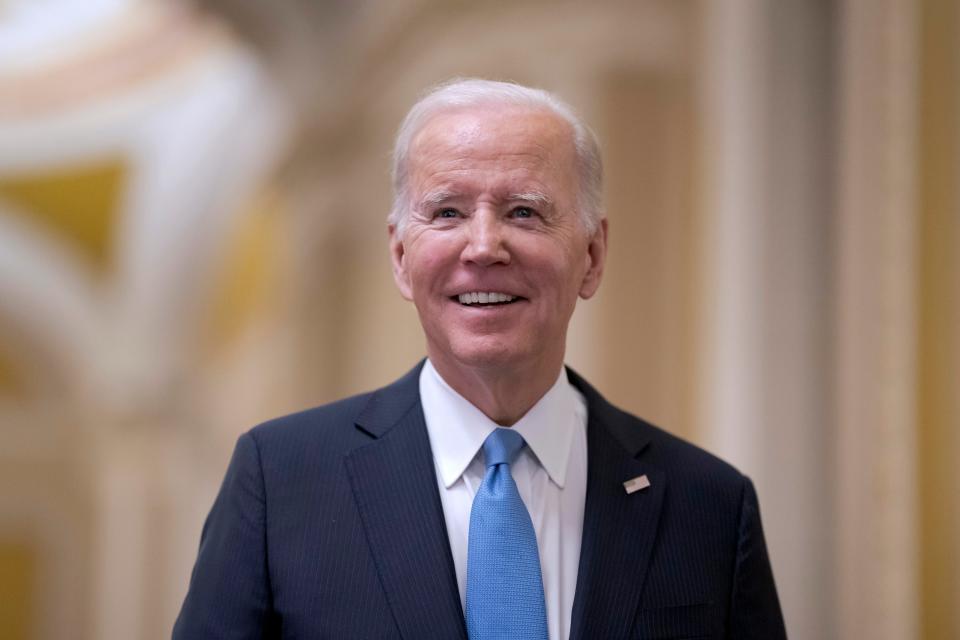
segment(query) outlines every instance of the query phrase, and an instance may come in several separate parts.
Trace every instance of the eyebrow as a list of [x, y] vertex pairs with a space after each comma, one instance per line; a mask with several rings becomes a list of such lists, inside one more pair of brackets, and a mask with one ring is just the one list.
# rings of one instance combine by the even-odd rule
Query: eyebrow
[[417, 202], [416, 209], [419, 211], [423, 211], [453, 199], [457, 197], [457, 194], [453, 192], [445, 190], [432, 192], [427, 194]]
[[511, 194], [507, 197], [507, 201], [516, 201], [529, 202], [540, 206], [541, 207], [549, 207], [553, 205], [553, 200], [545, 194], [538, 192], [526, 192], [522, 193]]
[[[439, 190], [428, 193], [417, 202], [416, 209], [421, 212], [458, 198], [463, 194], [447, 190]], [[550, 208], [553, 204], [553, 200], [548, 196], [541, 192], [521, 192], [507, 195], [503, 200], [505, 202], [525, 202], [533, 204], [543, 208]]]

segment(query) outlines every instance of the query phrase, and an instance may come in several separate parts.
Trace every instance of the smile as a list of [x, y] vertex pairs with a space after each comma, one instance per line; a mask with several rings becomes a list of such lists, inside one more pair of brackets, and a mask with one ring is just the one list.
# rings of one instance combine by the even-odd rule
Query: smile
[[514, 302], [518, 297], [508, 294], [497, 292], [470, 292], [459, 294], [456, 298], [460, 303], [465, 305], [482, 304], [502, 304]]

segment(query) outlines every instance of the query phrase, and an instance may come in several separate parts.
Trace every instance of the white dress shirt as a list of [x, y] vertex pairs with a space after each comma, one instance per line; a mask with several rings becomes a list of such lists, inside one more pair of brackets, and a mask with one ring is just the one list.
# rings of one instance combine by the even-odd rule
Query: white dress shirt
[[[510, 467], [521, 497], [531, 516], [537, 540], [543, 578], [549, 636], [551, 640], [565, 640], [569, 637], [573, 602], [578, 570], [582, 534], [587, 472], [586, 432], [587, 412], [585, 399], [568, 381], [565, 369], [561, 368], [555, 384], [512, 428], [522, 435], [527, 444]], [[428, 360], [423, 367], [419, 381], [421, 400], [436, 468], [440, 495], [462, 603], [465, 607], [469, 523], [473, 498], [485, 475], [482, 445], [487, 436], [498, 426], [447, 384]]]

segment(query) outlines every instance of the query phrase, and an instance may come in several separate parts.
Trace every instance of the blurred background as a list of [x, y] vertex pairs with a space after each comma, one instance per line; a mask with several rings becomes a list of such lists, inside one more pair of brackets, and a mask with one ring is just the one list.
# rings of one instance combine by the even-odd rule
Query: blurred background
[[3, 0], [0, 14], [0, 637], [9, 639], [150, 640], [168, 637], [185, 593], [202, 526], [237, 436], [261, 420], [389, 383], [425, 353], [415, 312], [393, 289], [386, 246], [390, 151], [394, 129], [420, 91], [457, 74], [516, 80], [560, 92], [594, 126], [604, 146], [611, 239], [608, 271], [599, 297], [581, 305], [571, 330], [568, 361], [616, 403], [729, 459], [755, 480], [791, 639], [960, 639], [960, 340], [960, 37], [960, 12], [954, 0], [650, 0], [465, 2], [449, 0]]

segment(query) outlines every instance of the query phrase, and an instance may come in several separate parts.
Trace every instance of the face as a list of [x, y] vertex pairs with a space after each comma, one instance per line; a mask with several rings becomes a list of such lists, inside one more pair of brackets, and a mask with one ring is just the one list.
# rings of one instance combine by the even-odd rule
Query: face
[[549, 112], [522, 107], [491, 107], [456, 110], [435, 115], [413, 139], [409, 156], [410, 210], [402, 239], [391, 227], [391, 249], [395, 280], [403, 296], [415, 303], [426, 337], [430, 360], [448, 367], [494, 368], [535, 366], [539, 363], [558, 367], [563, 358], [567, 327], [578, 297], [590, 298], [598, 287], [602, 273], [606, 243], [606, 220], [594, 234], [587, 236], [577, 210], [578, 175], [570, 125]]

